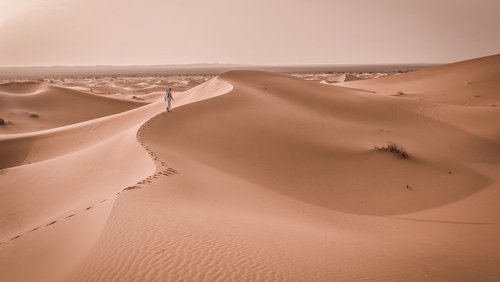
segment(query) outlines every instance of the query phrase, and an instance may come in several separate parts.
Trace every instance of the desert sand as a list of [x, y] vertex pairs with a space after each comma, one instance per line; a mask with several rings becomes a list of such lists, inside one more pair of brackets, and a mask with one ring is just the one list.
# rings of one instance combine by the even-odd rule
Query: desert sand
[[500, 281], [500, 73], [500, 54], [391, 76], [358, 80], [347, 75], [317, 76], [311, 80], [263, 71], [235, 70], [207, 80], [200, 77], [195, 87], [174, 88], [174, 109], [167, 114], [162, 98], [163, 87], [174, 83], [157, 80], [142, 87], [139, 81], [120, 79], [84, 83], [12, 82], [0, 84], [0, 245], [0, 281]]

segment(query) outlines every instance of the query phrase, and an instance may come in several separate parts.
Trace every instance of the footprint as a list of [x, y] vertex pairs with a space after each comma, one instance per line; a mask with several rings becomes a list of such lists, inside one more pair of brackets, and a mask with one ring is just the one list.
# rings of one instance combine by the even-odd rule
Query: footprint
[[128, 187], [122, 190], [123, 191], [137, 189], [141, 189], [141, 187], [137, 186], [132, 186]]
[[41, 228], [39, 227], [37, 227], [33, 229], [28, 232], [33, 232]]
[[77, 214], [72, 214], [65, 217], [66, 218], [70, 218], [76, 215]]
[[54, 221], [50, 223], [45, 226], [49, 226], [54, 224], [58, 221]]
[[88, 210], [89, 210], [93, 208], [94, 207], [90, 206], [85, 209]]

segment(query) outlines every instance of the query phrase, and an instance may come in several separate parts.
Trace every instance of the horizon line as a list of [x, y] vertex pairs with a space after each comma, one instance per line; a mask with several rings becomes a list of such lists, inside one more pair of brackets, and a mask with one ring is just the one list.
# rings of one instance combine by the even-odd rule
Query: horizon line
[[40, 65], [18, 66], [0, 66], [0, 68], [43, 68], [80, 67], [172, 67], [201, 66], [199, 67], [208, 66], [213, 67], [217, 66], [224, 67], [319, 67], [342, 66], [393, 66], [438, 65], [448, 64], [448, 62], [444, 63], [435, 63], [424, 62], [420, 63], [343, 63], [337, 64], [333, 63], [317, 64], [247, 64], [225, 63], [198, 63], [176, 64], [141, 64], [119, 65], [97, 64], [99, 65]]

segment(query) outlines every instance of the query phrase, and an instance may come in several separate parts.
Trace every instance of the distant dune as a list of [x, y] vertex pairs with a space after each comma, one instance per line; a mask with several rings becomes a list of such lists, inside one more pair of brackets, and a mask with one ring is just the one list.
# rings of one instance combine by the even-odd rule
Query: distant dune
[[2, 106], [0, 109], [0, 117], [11, 123], [1, 129], [0, 134], [20, 133], [38, 131], [76, 123], [94, 119], [133, 109], [146, 104], [147, 103], [114, 99], [102, 96], [88, 94], [80, 91], [57, 87], [45, 83], [27, 82], [13, 82], [9, 83], [0, 84], [0, 102]]
[[284, 65], [245, 65], [223, 64], [194, 64], [192, 65], [148, 65], [126, 66], [50, 66], [28, 67], [0, 67], [0, 79], [14, 79], [18, 78], [23, 79], [57, 78], [66, 77], [91, 77], [114, 76], [155, 76], [178, 75], [194, 75], [207, 74], [214, 75], [233, 70], [257, 70], [286, 73], [291, 72], [299, 73], [302, 72], [362, 72], [385, 71], [409, 71], [434, 66], [436, 64], [398, 64], [376, 65]]
[[174, 93], [174, 109], [167, 114], [160, 94], [163, 85], [149, 93], [133, 90], [133, 85], [115, 85], [146, 101], [112, 98], [44, 83], [0, 83], [0, 117], [6, 121], [0, 128], [0, 281], [409, 281], [500, 281], [500, 207], [500, 129], [500, 55], [496, 55], [387, 77], [350, 81], [347, 75], [321, 83], [264, 71], [236, 70], [224, 73], [187, 91]]

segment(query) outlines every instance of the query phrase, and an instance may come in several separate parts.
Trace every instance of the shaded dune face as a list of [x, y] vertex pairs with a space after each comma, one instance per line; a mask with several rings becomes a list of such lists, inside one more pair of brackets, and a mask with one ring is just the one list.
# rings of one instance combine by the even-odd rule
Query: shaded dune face
[[39, 82], [8, 82], [6, 83], [1, 83], [0, 86], [0, 93], [7, 94], [27, 95], [32, 94], [43, 88], [44, 88], [44, 84]]
[[[500, 161], [500, 147], [498, 143], [473, 134], [461, 128], [425, 115], [422, 109], [431, 105], [416, 99], [401, 99], [343, 87], [328, 86], [270, 73], [249, 71], [235, 71], [221, 75], [220, 79], [233, 85], [234, 89], [227, 95], [182, 107], [167, 116], [159, 116], [154, 119], [150, 130], [164, 133], [150, 135], [152, 143], [169, 148], [189, 157], [258, 185], [310, 204], [333, 210], [349, 213], [369, 215], [392, 215], [420, 211], [445, 205], [460, 200], [481, 190], [492, 181], [466, 164], [470, 162], [494, 163]], [[390, 143], [396, 143], [409, 153], [409, 158], [404, 159], [387, 151], [374, 149], [383, 147]]]

